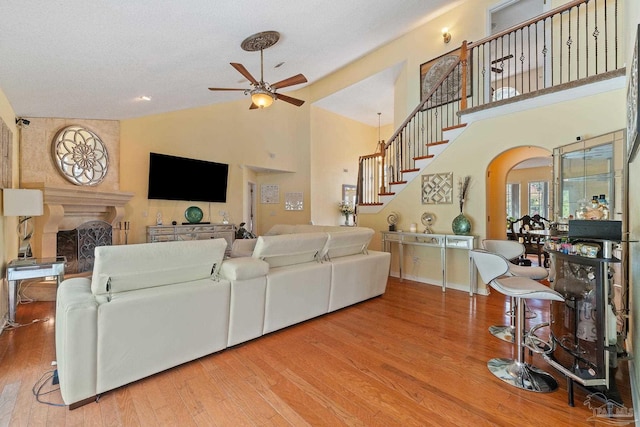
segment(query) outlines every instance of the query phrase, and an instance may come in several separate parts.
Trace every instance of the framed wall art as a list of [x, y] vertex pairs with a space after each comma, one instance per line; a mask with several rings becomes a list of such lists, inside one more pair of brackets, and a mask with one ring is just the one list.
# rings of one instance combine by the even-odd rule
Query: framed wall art
[[638, 127], [640, 124], [640, 118], [638, 106], [638, 96], [639, 74], [638, 63], [640, 55], [639, 48], [640, 50], [640, 24], [637, 29], [635, 42], [633, 52], [633, 58], [631, 64], [627, 95], [627, 139], [626, 143], [627, 151], [627, 161], [632, 162], [638, 149], [640, 138]]
[[303, 211], [303, 192], [286, 192], [285, 195], [285, 210], [296, 211]]
[[[455, 63], [460, 56], [461, 47], [452, 51], [426, 62], [420, 65], [420, 100], [424, 101], [429, 93], [437, 82], [443, 77], [445, 72]], [[431, 101], [424, 108], [431, 108], [440, 105], [456, 101], [461, 98], [461, 88], [462, 84], [461, 67], [461, 63], [456, 69], [460, 68], [460, 71], [451, 73], [443, 83], [442, 89], [435, 92], [431, 98]], [[471, 52], [468, 52], [467, 61], [467, 76], [466, 80], [467, 92], [468, 98], [472, 93], [472, 63]]]
[[261, 204], [279, 204], [279, 185], [275, 184], [271, 185], [267, 184], [263, 184], [261, 187]]
[[453, 203], [453, 172], [442, 173], [422, 175], [422, 204], [449, 204]]

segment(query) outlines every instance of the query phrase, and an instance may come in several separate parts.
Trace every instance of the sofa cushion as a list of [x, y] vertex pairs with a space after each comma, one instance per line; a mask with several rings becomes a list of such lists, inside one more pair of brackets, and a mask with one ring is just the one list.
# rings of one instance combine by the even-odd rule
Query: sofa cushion
[[247, 280], [262, 276], [266, 276], [269, 270], [269, 264], [262, 260], [250, 257], [245, 257], [243, 258], [236, 258], [225, 260], [222, 264], [219, 275], [225, 279], [234, 281], [237, 280]]
[[306, 233], [302, 234], [296, 234], [272, 236], [262, 236], [258, 237], [252, 257], [265, 260], [272, 267], [277, 267], [305, 263], [319, 260], [318, 256], [325, 244], [327, 239], [327, 233]]
[[333, 232], [329, 232], [326, 244], [320, 254], [321, 259], [325, 259], [329, 260], [333, 258], [365, 253], [368, 245], [374, 234], [374, 230], [367, 228], [361, 228], [356, 230]]
[[230, 257], [232, 258], [245, 257], [251, 257], [256, 243], [256, 238], [250, 239], [235, 239], [232, 245]]
[[95, 261], [91, 285], [91, 289], [94, 295], [103, 295], [108, 294], [107, 283], [110, 282], [110, 292], [114, 293], [210, 278], [217, 273], [222, 262], [227, 244], [225, 239], [211, 239], [207, 240], [183, 241], [95, 247]]
[[277, 224], [273, 226], [272, 226], [270, 230], [268, 232], [263, 235], [267, 236], [270, 236], [288, 234], [293, 234], [294, 232], [295, 225], [281, 224]]

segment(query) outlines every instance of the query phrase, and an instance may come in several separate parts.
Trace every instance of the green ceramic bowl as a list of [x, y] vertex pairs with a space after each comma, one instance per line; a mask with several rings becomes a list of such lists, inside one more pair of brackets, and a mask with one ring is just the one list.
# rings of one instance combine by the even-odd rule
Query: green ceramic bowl
[[195, 206], [189, 206], [185, 211], [185, 216], [186, 220], [190, 223], [200, 223], [203, 218], [203, 212], [199, 207]]

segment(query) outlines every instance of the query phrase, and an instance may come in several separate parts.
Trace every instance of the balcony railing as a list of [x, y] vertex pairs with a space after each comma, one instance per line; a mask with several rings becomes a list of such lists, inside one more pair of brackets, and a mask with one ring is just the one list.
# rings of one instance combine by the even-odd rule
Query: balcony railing
[[358, 183], [358, 205], [382, 205], [380, 196], [392, 194], [394, 184], [404, 183], [406, 174], [420, 170], [420, 160], [432, 158], [432, 148], [445, 143], [442, 132], [462, 125], [459, 112], [469, 108], [493, 104], [499, 105], [525, 94], [542, 93], [551, 90], [561, 90], [565, 87], [613, 72], [622, 67], [623, 61], [619, 40], [620, 30], [619, 13], [623, 0], [575, 0], [532, 19], [478, 41], [462, 44], [459, 54], [445, 56], [422, 78], [423, 95], [420, 103], [387, 142], [380, 145], [376, 153], [360, 157]]

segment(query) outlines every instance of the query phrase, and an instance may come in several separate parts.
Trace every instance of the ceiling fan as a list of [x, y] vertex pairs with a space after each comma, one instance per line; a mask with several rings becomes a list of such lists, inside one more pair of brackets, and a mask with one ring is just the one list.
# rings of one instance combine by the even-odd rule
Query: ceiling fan
[[221, 88], [213, 87], [208, 89], [212, 91], [242, 91], [246, 94], [250, 94], [252, 101], [250, 109], [266, 108], [270, 106], [274, 100], [281, 100], [297, 106], [303, 105], [305, 101], [275, 92], [279, 89], [307, 82], [306, 76], [299, 74], [272, 84], [264, 81], [263, 74], [264, 63], [263, 58], [263, 50], [272, 46], [279, 40], [280, 34], [275, 31], [265, 31], [250, 36], [244, 40], [241, 44], [242, 49], [246, 51], [260, 51], [261, 59], [260, 81], [256, 80], [242, 64], [238, 63], [229, 63], [249, 81], [252, 87], [248, 89], [234, 88]]

